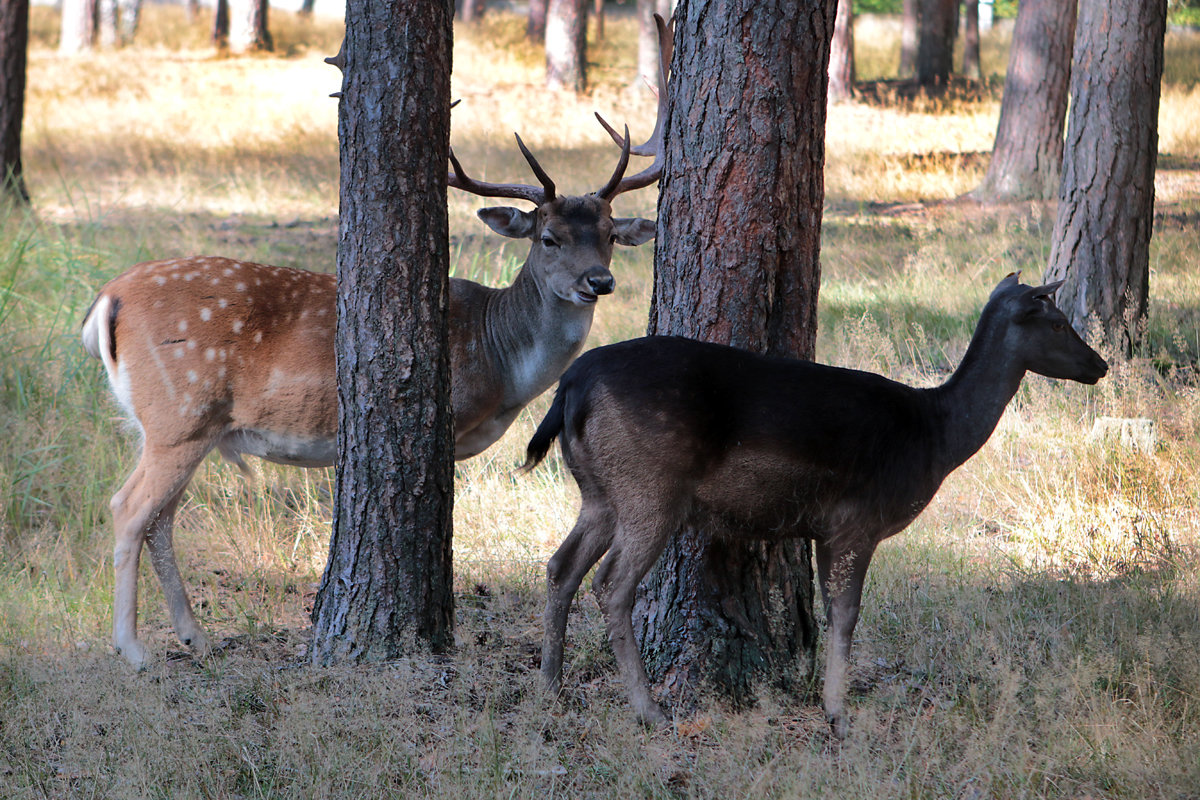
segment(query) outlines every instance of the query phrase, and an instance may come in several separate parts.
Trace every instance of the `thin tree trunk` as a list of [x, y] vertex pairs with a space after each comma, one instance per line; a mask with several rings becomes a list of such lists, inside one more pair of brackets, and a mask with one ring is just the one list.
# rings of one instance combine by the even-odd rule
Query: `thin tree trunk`
[[912, 78], [916, 72], [916, 64], [919, 36], [920, 0], [902, 0], [901, 38], [900, 61], [897, 75], [901, 78]]
[[97, 0], [97, 27], [98, 31], [97, 40], [102, 48], [109, 49], [117, 47], [119, 43], [118, 22], [119, 13], [117, 0]]
[[[637, 74], [632, 82], [635, 87], [647, 83], [657, 90], [663, 89], [659, 85], [659, 45], [657, 29], [653, 18], [661, 3], [657, 0], [638, 0], [636, 10], [638, 22], [638, 61]], [[665, 20], [670, 16], [663, 16]]]
[[274, 47], [268, 24], [269, 4], [268, 0], [229, 0], [229, 48], [231, 52], [236, 53], [271, 51]]
[[586, 43], [588, 0], [549, 0], [546, 27], [546, 82], [549, 89], [564, 89], [582, 92], [586, 87]]
[[1072, 104], [1065, 145], [1062, 184], [1046, 280], [1067, 279], [1057, 295], [1057, 304], [1079, 329], [1091, 328], [1115, 356], [1129, 356], [1140, 342], [1148, 305], [1149, 247], [1153, 224], [1154, 180], [1157, 156], [1157, 129], [1167, 0], [1081, 0], [1071, 83]]
[[97, 14], [97, 0], [62, 0], [61, 30], [59, 52], [66, 55], [72, 55], [93, 49], [96, 36]]
[[852, 98], [855, 81], [855, 75], [852, 3], [848, 0], [839, 0], [833, 37], [831, 41], [828, 94], [830, 103], [844, 102]]
[[0, 86], [0, 176], [0, 199], [14, 199], [22, 204], [30, 200], [23, 177], [21, 155], [21, 140], [25, 91], [29, 20], [29, 0], [3, 0], [0, 4]]
[[314, 603], [313, 661], [319, 664], [386, 659], [413, 652], [414, 646], [442, 652], [453, 645], [451, 534], [453, 491], [453, 448], [447, 320], [449, 251], [446, 200], [453, 6], [443, 0], [412, 0], [385, 4], [352, 0], [347, 4], [342, 97], [339, 108], [341, 179], [338, 273], [337, 379], [339, 396], [338, 477], [329, 561]]
[[979, 0], [965, 0], [964, 5], [965, 16], [964, 27], [964, 48], [962, 70], [962, 74], [966, 77], [973, 80], [980, 80], [982, 76], [980, 60]]
[[918, 41], [916, 63], [916, 80], [923, 88], [938, 90], [947, 86], [953, 65], [953, 55], [957, 29], [957, 0], [920, 0], [920, 15], [918, 27]]
[[[836, 0], [784, 3], [752, 0], [682, 1], [676, 11], [676, 37], [665, 167], [659, 206], [659, 232], [649, 330], [653, 334], [679, 334], [763, 352], [812, 358], [815, 339], [822, 204], [827, 71]], [[812, 674], [816, 630], [812, 616], [813, 586], [809, 542], [745, 543], [710, 538], [703, 530], [688, 526], [671, 543], [642, 586], [633, 618], [649, 673], [677, 703], [689, 701], [695, 692], [711, 685], [740, 704], [751, 701], [761, 680], [792, 690]]]
[[984, 181], [970, 196], [982, 202], [1002, 202], [1055, 199], [1059, 188], [1063, 155], [1063, 125], [1066, 116], [1071, 75], [1071, 51], [1075, 36], [1076, 0], [1021, 0], [1016, 19], [995, 143]]
[[223, 50], [229, 46], [230, 22], [230, 15], [229, 0], [215, 0], [214, 15], [214, 21], [211, 40], [215, 47]]
[[594, 0], [593, 12], [596, 20], [596, 42], [604, 41], [605, 33], [605, 11], [604, 0]]
[[544, 44], [546, 32], [546, 23], [548, 0], [529, 0], [529, 5], [526, 30], [526, 37], [531, 41]]
[[119, 43], [123, 46], [129, 45], [134, 39], [140, 23], [140, 15], [142, 7], [142, 0], [118, 0], [119, 14]]
[[303, 0], [300, 8], [298, 12], [300, 15], [307, 16], [312, 16], [315, 8], [315, 0]]

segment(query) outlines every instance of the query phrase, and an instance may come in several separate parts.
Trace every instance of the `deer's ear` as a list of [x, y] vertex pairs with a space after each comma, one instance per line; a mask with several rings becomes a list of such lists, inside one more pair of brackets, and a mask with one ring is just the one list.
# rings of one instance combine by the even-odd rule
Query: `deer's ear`
[[533, 235], [536, 225], [536, 218], [535, 213], [511, 207], [488, 207], [478, 210], [478, 217], [495, 232], [501, 235], [512, 238], [528, 238]]
[[635, 246], [655, 238], [656, 226], [653, 221], [640, 218], [614, 218], [613, 220], [617, 243], [628, 246]]

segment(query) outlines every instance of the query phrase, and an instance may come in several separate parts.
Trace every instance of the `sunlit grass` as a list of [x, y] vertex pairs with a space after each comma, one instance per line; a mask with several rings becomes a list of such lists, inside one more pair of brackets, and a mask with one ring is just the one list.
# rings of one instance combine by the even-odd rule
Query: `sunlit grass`
[[[456, 652], [379, 666], [316, 670], [305, 665], [307, 612], [325, 561], [333, 475], [257, 464], [254, 483], [214, 458], [203, 465], [178, 515], [177, 553], [199, 615], [227, 653], [207, 663], [180, 656], [156, 580], [143, 568], [141, 629], [159, 659], [140, 677], [111, 652], [112, 544], [107, 502], [137, 455], [96, 364], [78, 346], [78, 322], [101, 283], [140, 259], [204, 252], [330, 271], [337, 260], [336, 70], [322, 63], [341, 38], [337, 23], [272, 12], [279, 55], [230, 60], [208, 47], [206, 19], [189, 24], [178, 9], [147, 6], [145, 37], [130, 51], [67, 59], [56, 55], [53, 10], [35, 6], [25, 156], [33, 213], [0, 209], [0, 760], [6, 797], [473, 797], [496, 796], [644, 797], [1192, 797], [1199, 782], [1200, 519], [1200, 389], [1200, 233], [1196, 228], [1200, 37], [1170, 34], [1160, 127], [1159, 216], [1152, 244], [1151, 314], [1142, 351], [1093, 388], [1029, 378], [983, 451], [952, 476], [910, 530], [881, 546], [870, 575], [855, 647], [850, 740], [831, 742], [815, 694], [763, 698], [756, 709], [734, 713], [714, 699], [667, 731], [645, 731], [630, 719], [594, 599], [582, 593], [568, 634], [568, 698], [555, 705], [537, 691], [544, 562], [573, 523], [578, 494], [556, 454], [530, 476], [512, 474], [550, 397], [537, 399], [496, 447], [456, 467], [455, 566], [458, 611]], [[1048, 256], [1054, 209], [907, 205], [956, 198], [981, 180], [1000, 104], [994, 87], [978, 98], [896, 105], [853, 103], [830, 110], [818, 358], [926, 386], [940, 382], [961, 357], [986, 294], [1009, 271], [1036, 282]], [[453, 142], [469, 171], [495, 181], [533, 181], [511, 138], [517, 130], [566, 192], [589, 191], [604, 182], [617, 157], [591, 112], [649, 134], [654, 100], [634, 81], [631, 19], [611, 17], [589, 95], [546, 93], [538, 51], [523, 42], [523, 19], [498, 12], [456, 38]], [[501, 286], [519, 269], [527, 244], [495, 237], [474, 216], [488, 200], [450, 193], [453, 274]], [[651, 289], [651, 245], [617, 252], [617, 292], [598, 305], [592, 345], [643, 333]], [[1087, 439], [1096, 416], [1151, 417], [1159, 444], [1145, 452]], [[862, 78], [890, 78], [897, 44], [889, 24], [863, 19], [858, 38]], [[1007, 33], [985, 36], [984, 72], [1002, 78]], [[621, 196], [618, 214], [654, 216], [653, 191]]]

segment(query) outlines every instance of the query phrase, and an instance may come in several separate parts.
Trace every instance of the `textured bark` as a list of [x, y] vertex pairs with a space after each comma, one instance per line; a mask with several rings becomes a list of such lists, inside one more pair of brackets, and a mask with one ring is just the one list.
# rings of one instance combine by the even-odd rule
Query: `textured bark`
[[548, 0], [529, 0], [529, 4], [526, 31], [527, 38], [532, 41], [544, 44], [546, 32], [546, 21]]
[[0, 96], [0, 188], [0, 198], [16, 199], [20, 202], [28, 202], [29, 198], [24, 182], [21, 158], [21, 139], [26, 81], [26, 67], [28, 36], [29, 0], [1, 0], [0, 5]]
[[1057, 294], [1057, 304], [1079, 329], [1098, 326], [1102, 340], [1114, 355], [1129, 356], [1139, 342], [1147, 310], [1149, 270], [1149, 244], [1152, 232], [1158, 120], [1167, 0], [1081, 0], [1074, 52], [1074, 71], [1071, 81], [1072, 106], [1064, 151], [1062, 184], [1046, 280], [1067, 279]]
[[948, 84], [953, 65], [953, 53], [957, 30], [957, 11], [958, 5], [956, 0], [919, 0], [918, 38], [915, 74], [919, 86], [938, 90]]
[[453, 494], [453, 445], [447, 328], [449, 248], [446, 197], [453, 6], [445, 0], [413, 0], [386, 4], [351, 0], [346, 9], [345, 70], [339, 114], [341, 190], [338, 290], [337, 368], [339, 399], [338, 478], [330, 556], [315, 603], [313, 660], [320, 664], [393, 658], [420, 646], [443, 652], [452, 645], [451, 519]]
[[852, 4], [850, 0], [839, 0], [837, 10], [834, 31], [830, 49], [828, 95], [830, 103], [842, 102], [851, 99], [855, 81], [855, 73]]
[[586, 87], [586, 44], [588, 0], [549, 0], [546, 24], [546, 82], [548, 88], [572, 90], [581, 93]]
[[[815, 339], [823, 178], [827, 68], [836, 1], [686, 0], [678, 5], [666, 159], [659, 206], [659, 233], [649, 331], [731, 344], [755, 351], [812, 358]], [[756, 685], [768, 677], [777, 687], [792, 688], [812, 674], [814, 647], [810, 550], [807, 540], [770, 544], [714, 540], [691, 526], [674, 539], [643, 585], [633, 617], [649, 672], [677, 702], [688, 702], [696, 689], [711, 685], [739, 704], [752, 701]]]
[[979, 81], [982, 77], [980, 58], [980, 50], [978, 0], [967, 0], [963, 3], [964, 17], [964, 47], [962, 69], [962, 74], [968, 78]]
[[269, 5], [268, 0], [229, 0], [229, 30], [228, 41], [230, 51], [234, 53], [269, 51], [273, 50], [273, 41], [269, 31], [268, 20]]
[[995, 143], [985, 178], [972, 197], [983, 202], [1000, 202], [1053, 199], [1059, 191], [1063, 153], [1063, 124], [1066, 116], [1071, 73], [1071, 49], [1075, 34], [1076, 0], [1022, 0], [1018, 9]]
[[92, 50], [96, 36], [97, 14], [97, 0], [62, 0], [59, 53], [69, 55]]

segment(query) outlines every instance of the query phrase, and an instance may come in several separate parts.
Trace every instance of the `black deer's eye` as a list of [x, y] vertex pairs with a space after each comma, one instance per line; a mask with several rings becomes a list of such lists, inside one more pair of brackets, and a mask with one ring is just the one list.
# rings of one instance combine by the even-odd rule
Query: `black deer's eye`
[[542, 236], [541, 241], [542, 245], [547, 248], [556, 248], [560, 246], [558, 242], [551, 236], [547, 234]]
[[1063, 322], [1053, 322], [1051, 325], [1053, 331], [1060, 333], [1064, 331], [1066, 327]]

